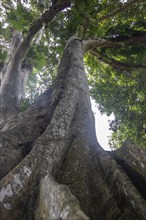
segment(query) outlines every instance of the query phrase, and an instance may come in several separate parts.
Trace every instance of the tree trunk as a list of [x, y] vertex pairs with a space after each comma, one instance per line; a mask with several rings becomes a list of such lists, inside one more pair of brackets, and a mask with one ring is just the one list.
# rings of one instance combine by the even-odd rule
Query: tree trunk
[[22, 41], [22, 33], [18, 31], [14, 30], [12, 34], [12, 38], [11, 42], [9, 55], [8, 59], [1, 72], [0, 94], [0, 123], [18, 113], [19, 111], [19, 106], [20, 102], [25, 96], [25, 88], [27, 77], [31, 70], [31, 65], [26, 64], [25, 60], [22, 64], [22, 59], [14, 59], [16, 53]]
[[[60, 2], [56, 3], [56, 4], [51, 6], [49, 9], [44, 12], [38, 20], [36, 20], [30, 28], [27, 35], [23, 41], [22, 40], [22, 33], [16, 30], [13, 30], [12, 37], [12, 44], [10, 50], [10, 57], [1, 74], [0, 75], [0, 123], [1, 123], [8, 119], [10, 120], [14, 115], [18, 114], [19, 110], [20, 101], [24, 96], [24, 88], [27, 77], [29, 70], [27, 71], [22, 68], [22, 63], [26, 55], [28, 49], [33, 38], [38, 31], [42, 28], [44, 23], [48, 23], [49, 22], [61, 11], [65, 9], [70, 6], [71, 3], [70, 0], [63, 0]], [[22, 4], [19, 1], [18, 4]]]
[[77, 220], [98, 219], [102, 220], [133, 219], [138, 220], [146, 219], [146, 194], [145, 190], [146, 176], [146, 160], [144, 156], [146, 153], [146, 149], [139, 149], [128, 141], [122, 148], [112, 153], [104, 151], [97, 142], [95, 133], [94, 118], [92, 114], [87, 81], [84, 69], [83, 60], [83, 46], [81, 40], [74, 39], [67, 44], [65, 49], [56, 79], [50, 88], [43, 94], [38, 99], [30, 108], [25, 111], [20, 113], [12, 119], [2, 124], [1, 129], [0, 144], [1, 148], [0, 161], [1, 176], [0, 189], [1, 219], [4, 220], [30, 219], [43, 220]]

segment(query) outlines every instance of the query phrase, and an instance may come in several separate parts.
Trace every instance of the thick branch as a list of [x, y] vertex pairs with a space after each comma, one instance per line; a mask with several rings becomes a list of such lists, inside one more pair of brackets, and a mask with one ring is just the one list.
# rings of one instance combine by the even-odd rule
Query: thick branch
[[119, 42], [114, 42], [108, 39], [102, 39], [98, 38], [100, 39], [95, 39], [87, 40], [82, 42], [83, 44], [83, 51], [86, 52], [91, 49], [95, 49], [97, 47], [101, 47], [106, 46], [110, 47], [111, 46], [117, 46], [122, 44]]
[[23, 41], [18, 48], [18, 49], [15, 54], [14, 59], [14, 63], [18, 63], [18, 59], [19, 60], [21, 61], [24, 57], [27, 50], [29, 46], [31, 41], [36, 33], [42, 28], [44, 22], [45, 23], [50, 22], [59, 12], [66, 8], [70, 6], [70, 1], [68, 0], [64, 0], [58, 3], [53, 6], [42, 15], [41, 18], [34, 22], [33, 26], [31, 27], [27, 36]]
[[118, 36], [117, 38], [113, 38], [101, 39], [102, 38], [96, 39], [92, 39], [83, 41], [83, 48], [84, 52], [88, 52], [87, 51], [92, 49], [92, 50], [98, 47], [124, 47], [130, 45], [141, 44], [146, 42], [146, 34], [141, 34], [143, 35], [136, 36], [132, 36], [127, 38], [123, 37], [123, 38]]
[[140, 0], [130, 0], [132, 1], [128, 1], [124, 4], [120, 3], [122, 4], [117, 8], [103, 16], [101, 16], [100, 19], [99, 17], [97, 21], [100, 22], [104, 20], [112, 17], [117, 15], [122, 12], [128, 8], [133, 4], [142, 1]]
[[144, 32], [140, 33], [140, 34], [138, 33], [135, 35], [128, 37], [130, 36], [118, 36], [114, 38], [112, 38], [108, 39], [114, 42], [121, 43], [119, 42], [123, 43], [123, 44], [120, 44], [124, 46], [125, 43], [125, 45], [130, 45], [135, 44], [133, 45], [137, 44], [141, 44], [146, 42], [146, 33]]

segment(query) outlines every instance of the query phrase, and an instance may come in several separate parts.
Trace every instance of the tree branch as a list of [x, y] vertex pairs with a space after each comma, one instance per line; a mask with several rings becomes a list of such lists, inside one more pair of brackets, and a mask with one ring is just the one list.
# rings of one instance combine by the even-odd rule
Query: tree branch
[[144, 32], [143, 32], [139, 35], [140, 34], [135, 35], [128, 37], [130, 36], [118, 36], [114, 38], [113, 37], [108, 39], [110, 40], [110, 41], [118, 43], [118, 42], [121, 43], [119, 42], [124, 43], [120, 45], [123, 45], [123, 47], [125, 43], [125, 45], [129, 45], [136, 44], [145, 43], [146, 41], [146, 33]]
[[115, 42], [108, 39], [102, 39], [98, 38], [100, 39], [94, 39], [83, 41], [82, 40], [83, 48], [84, 53], [88, 51], [89, 50], [97, 48], [95, 47], [109, 46], [109, 47], [112, 46], [116, 46], [121, 45], [121, 42]]
[[10, 10], [11, 8], [11, 6], [3, 2], [2, 5], [6, 10]]
[[97, 39], [93, 39], [82, 41], [83, 47], [83, 49], [84, 53], [88, 51], [88, 50], [92, 50], [98, 47], [118, 47], [116, 46], [124, 47], [129, 45], [133, 45], [145, 43], [146, 41], [146, 33], [142, 33], [141, 35], [134, 35], [130, 37], [120, 36], [119, 36], [115, 38], [111, 38], [101, 39], [102, 38]]
[[121, 6], [120, 6], [112, 11], [105, 15], [100, 17], [100, 18], [97, 19], [97, 22], [100, 22], [104, 20], [112, 17], [115, 16], [128, 8], [133, 4], [142, 1], [140, 0], [133, 0], [129, 1], [124, 4], [121, 3]]
[[100, 52], [96, 50], [92, 50], [91, 52], [90, 50], [90, 54], [94, 55], [96, 57], [101, 61], [107, 64], [112, 66], [115, 70], [119, 72], [124, 71], [129, 72], [139, 69], [146, 69], [146, 65], [142, 65], [138, 64], [136, 65], [132, 65], [125, 63], [117, 61], [104, 55], [100, 53], [98, 53]]
[[13, 60], [16, 66], [17, 64], [19, 59], [21, 62], [24, 57], [26, 53], [31, 41], [36, 33], [42, 28], [43, 24], [49, 22], [61, 11], [66, 8], [70, 6], [70, 0], [64, 0], [50, 7], [41, 17], [41, 18], [34, 22], [31, 28], [30, 29], [28, 34], [21, 44], [19, 46], [14, 56]]

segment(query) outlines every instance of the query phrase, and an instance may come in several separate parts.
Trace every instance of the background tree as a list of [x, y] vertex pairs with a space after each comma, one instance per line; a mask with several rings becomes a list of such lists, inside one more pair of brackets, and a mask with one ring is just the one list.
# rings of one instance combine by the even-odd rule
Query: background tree
[[[134, 137], [138, 123], [144, 128], [144, 123], [141, 119], [144, 112], [142, 103], [144, 99], [144, 92], [138, 81], [138, 77], [144, 76], [145, 62], [144, 55], [146, 38], [145, 33], [145, 1], [132, 0], [127, 2], [117, 1], [80, 1], [61, 0], [56, 1], [4, 1], [0, 4], [3, 15], [1, 21], [1, 66], [0, 115], [0, 147], [1, 151], [0, 170], [1, 179], [0, 186], [1, 219], [41, 219], [62, 220], [93, 219], [146, 219], [146, 192], [145, 188], [146, 178], [146, 163], [145, 156], [146, 150], [136, 146], [127, 140], [120, 149], [112, 152], [107, 152], [102, 149], [96, 140], [94, 120], [91, 108], [87, 80], [84, 68], [83, 56], [84, 54], [86, 67], [89, 72], [89, 82], [91, 82], [91, 92], [95, 97], [103, 111], [109, 113], [114, 112], [116, 117], [115, 126], [127, 126], [128, 131], [131, 125], [134, 131], [132, 137]], [[130, 114], [141, 114], [140, 122], [135, 116], [128, 122]], [[132, 104], [136, 97], [136, 105]]]

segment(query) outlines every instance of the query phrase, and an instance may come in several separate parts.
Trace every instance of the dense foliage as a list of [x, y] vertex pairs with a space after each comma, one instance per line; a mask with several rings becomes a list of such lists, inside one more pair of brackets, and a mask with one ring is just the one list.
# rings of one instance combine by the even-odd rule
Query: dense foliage
[[[100, 111], [109, 114], [114, 113], [116, 120], [111, 122], [111, 128], [113, 132], [111, 139], [111, 145], [116, 147], [126, 139], [130, 137], [133, 141], [146, 144], [146, 120], [145, 116], [146, 110], [146, 76], [145, 72], [146, 68], [146, 2], [142, 1], [103, 0], [105, 1], [89, 0], [84, 1], [80, 0], [72, 0], [71, 5], [68, 9], [63, 11], [49, 23], [45, 24], [41, 30], [36, 35], [28, 51], [24, 62], [29, 63], [32, 67], [32, 71], [27, 82], [27, 98], [21, 107], [25, 109], [25, 103], [28, 104], [49, 85], [55, 77], [57, 69], [64, 46], [69, 37], [75, 34], [82, 39], [95, 39], [99, 38], [104, 39], [108, 39], [114, 43], [117, 42], [117, 45], [111, 46], [98, 47], [98, 49], [90, 50], [85, 57], [85, 61], [92, 95], [98, 104]], [[6, 63], [11, 43], [12, 33], [14, 29], [21, 31], [25, 37], [30, 27], [41, 14], [57, 1], [37, 0], [15, 1], [4, 0], [0, 4], [1, 11], [0, 32], [0, 69]]]
[[[126, 47], [123, 45], [116, 47], [102, 48], [86, 57], [88, 63], [90, 63], [90, 70], [89, 79], [91, 86], [91, 93], [99, 105], [98, 105], [101, 112], [105, 112], [109, 115], [114, 112], [115, 120], [110, 123], [113, 133], [110, 142], [111, 146], [116, 147], [120, 146], [123, 141], [129, 138], [141, 145], [146, 145], [146, 117], [145, 119], [146, 111], [146, 73], [145, 75], [146, 67], [146, 47], [145, 42], [141, 43], [141, 36], [146, 36], [146, 18], [145, 13], [146, 7], [146, 3], [142, 3], [141, 7], [133, 6], [125, 12], [117, 15], [113, 25], [113, 19], [111, 18], [103, 22], [103, 26], [107, 23], [109, 28], [104, 28], [106, 37], [111, 38], [113, 41], [118, 40], [119, 42], [123, 42], [127, 41], [128, 43]], [[132, 45], [129, 43], [131, 38], [135, 39]], [[94, 60], [92, 55], [95, 55]]]

